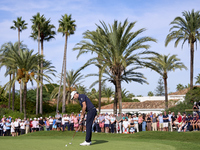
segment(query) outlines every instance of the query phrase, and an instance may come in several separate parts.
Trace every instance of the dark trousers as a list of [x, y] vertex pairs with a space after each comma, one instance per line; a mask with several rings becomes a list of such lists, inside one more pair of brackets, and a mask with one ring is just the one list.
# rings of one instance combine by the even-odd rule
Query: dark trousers
[[70, 128], [72, 132], [74, 129], [74, 123], [70, 123]]
[[68, 131], [70, 131], [70, 123], [67, 124]]
[[4, 135], [3, 134], [3, 130], [0, 130], [0, 136]]
[[49, 127], [50, 129], [51, 131], [52, 129], [53, 123], [52, 125], [51, 123]]
[[100, 124], [96, 123], [96, 131], [99, 132], [100, 132], [99, 125]]
[[10, 129], [8, 130], [6, 130], [6, 134], [4, 135], [9, 136], [10, 136]]
[[21, 129], [21, 135], [25, 134], [25, 129]]
[[111, 133], [114, 133], [114, 124], [115, 123], [111, 124]]
[[62, 125], [63, 131], [65, 131], [66, 125], [68, 128], [68, 124], [70, 123], [66, 123]]
[[92, 125], [95, 117], [97, 113], [95, 107], [94, 109], [90, 109], [87, 113], [86, 126], [86, 142], [91, 142], [92, 132]]
[[139, 123], [139, 130], [141, 133], [142, 129], [142, 123]]

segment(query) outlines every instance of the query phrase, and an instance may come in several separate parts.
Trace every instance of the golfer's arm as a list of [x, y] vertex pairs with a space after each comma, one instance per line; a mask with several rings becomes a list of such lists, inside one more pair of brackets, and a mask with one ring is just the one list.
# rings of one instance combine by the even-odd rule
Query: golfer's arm
[[[82, 102], [83, 108], [82, 106], [82, 111], [81, 116], [84, 116], [85, 115], [86, 107], [86, 102], [84, 102], [86, 101]], [[81, 119], [83, 119], [82, 117]]]

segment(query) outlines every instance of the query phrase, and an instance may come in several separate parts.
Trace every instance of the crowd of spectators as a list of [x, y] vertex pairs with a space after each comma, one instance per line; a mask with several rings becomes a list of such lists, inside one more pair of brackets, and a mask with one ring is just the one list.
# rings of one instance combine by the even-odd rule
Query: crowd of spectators
[[[196, 131], [200, 129], [200, 117], [198, 113], [195, 113], [192, 115], [181, 114], [179, 111], [176, 116], [173, 111], [171, 114], [170, 110], [167, 115], [166, 110], [163, 114], [161, 113], [158, 115], [150, 113], [148, 114], [122, 114], [118, 113], [117, 115], [111, 114], [105, 113], [107, 114], [100, 114], [95, 117], [92, 128], [92, 131], [96, 133], [98, 132], [113, 133], [121, 133], [128, 134], [128, 133], [132, 134], [136, 132], [147, 131], [171, 131], [171, 132], [175, 130], [179, 132]], [[25, 118], [22, 120], [19, 118], [15, 118], [15, 119], [10, 116], [7, 119], [4, 115], [0, 122], [0, 136], [17, 136], [33, 132], [42, 131], [46, 131], [55, 130], [64, 132], [65, 130], [72, 131], [76, 130], [78, 132], [85, 132], [86, 128], [86, 122], [87, 114], [83, 121], [79, 122], [80, 118], [80, 114], [73, 114], [75, 113], [61, 115], [58, 111], [54, 118], [51, 116], [43, 118], [42, 117], [38, 118]]]

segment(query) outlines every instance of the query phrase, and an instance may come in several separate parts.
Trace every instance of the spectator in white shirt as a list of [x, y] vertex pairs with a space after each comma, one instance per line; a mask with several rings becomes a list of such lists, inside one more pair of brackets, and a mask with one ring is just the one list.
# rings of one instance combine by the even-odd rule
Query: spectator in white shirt
[[15, 136], [18, 136], [19, 130], [19, 124], [18, 119], [15, 119], [14, 125], [15, 131]]
[[105, 133], [109, 133], [110, 119], [110, 115], [109, 117], [108, 113], [106, 113], [105, 120]]
[[23, 119], [21, 123], [20, 122], [20, 127], [21, 135], [25, 134], [25, 123]]
[[123, 133], [128, 133], [129, 131], [129, 123], [126, 117], [125, 120], [123, 122]]

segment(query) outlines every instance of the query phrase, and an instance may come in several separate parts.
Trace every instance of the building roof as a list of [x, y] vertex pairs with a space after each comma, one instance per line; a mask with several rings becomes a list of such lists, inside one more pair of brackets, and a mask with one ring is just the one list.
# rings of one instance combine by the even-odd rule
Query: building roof
[[[155, 100], [157, 101], [152, 101], [136, 102], [122, 102], [122, 109], [165, 109], [165, 101]], [[169, 108], [175, 106], [175, 103], [179, 100], [169, 100], [168, 104]], [[111, 103], [113, 104], [106, 105], [101, 107], [101, 109], [113, 109], [113, 105], [115, 104]], [[119, 105], [117, 107], [119, 110]]]
[[[169, 95], [186, 95], [186, 93], [191, 89], [189, 88], [185, 88], [185, 89], [178, 91], [168, 94]], [[200, 87], [200, 86], [196, 85], [193, 87]]]

